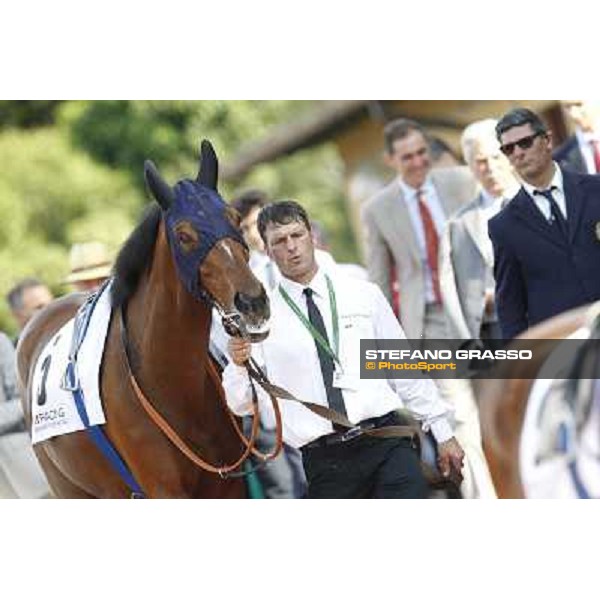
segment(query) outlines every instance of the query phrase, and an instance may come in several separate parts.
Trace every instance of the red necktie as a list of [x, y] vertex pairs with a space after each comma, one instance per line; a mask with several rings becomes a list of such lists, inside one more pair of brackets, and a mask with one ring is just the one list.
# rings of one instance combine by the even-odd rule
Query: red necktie
[[425, 202], [424, 194], [423, 190], [418, 190], [417, 195], [418, 205], [425, 235], [427, 256], [428, 263], [431, 271], [434, 294], [436, 303], [441, 303], [441, 294], [439, 281], [438, 260], [438, 249], [439, 243], [438, 236], [430, 211]]
[[597, 175], [598, 174], [600, 174], [600, 143], [596, 140], [591, 140], [591, 144], [593, 153], [595, 166]]

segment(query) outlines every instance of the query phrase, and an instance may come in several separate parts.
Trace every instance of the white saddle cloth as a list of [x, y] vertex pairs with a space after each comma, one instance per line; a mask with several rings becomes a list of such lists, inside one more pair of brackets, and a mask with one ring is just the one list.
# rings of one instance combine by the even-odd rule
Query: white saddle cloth
[[[559, 498], [564, 499], [580, 497], [574, 479], [572, 469], [575, 464], [581, 482], [590, 496], [600, 498], [600, 413], [596, 404], [578, 439], [575, 439], [573, 415], [563, 400], [563, 392], [567, 379], [538, 379], [532, 387], [526, 410], [520, 444], [520, 471], [526, 498]], [[571, 441], [566, 449], [560, 450], [558, 440], [560, 428], [568, 433]], [[583, 339], [589, 336], [589, 328], [581, 328], [567, 339]]]
[[[53, 437], [85, 429], [76, 407], [72, 392], [62, 387], [72, 342], [74, 319], [71, 319], [53, 336], [41, 353], [36, 364], [33, 377], [32, 418], [32, 443], [35, 444]], [[85, 338], [80, 346], [77, 359], [77, 372], [80, 381], [90, 425], [102, 424], [106, 422], [100, 398], [99, 372], [110, 319], [110, 285], [107, 285], [97, 302], [91, 317]]]

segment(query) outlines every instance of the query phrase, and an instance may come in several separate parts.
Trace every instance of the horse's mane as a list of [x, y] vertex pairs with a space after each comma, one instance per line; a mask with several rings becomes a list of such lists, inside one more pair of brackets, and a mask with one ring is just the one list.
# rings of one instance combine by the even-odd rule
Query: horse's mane
[[162, 215], [160, 207], [154, 204], [146, 210], [142, 219], [122, 247], [117, 257], [114, 268], [114, 280], [112, 286], [111, 302], [113, 308], [118, 308], [127, 302], [137, 288], [140, 278], [150, 264], [157, 235], [158, 228]]

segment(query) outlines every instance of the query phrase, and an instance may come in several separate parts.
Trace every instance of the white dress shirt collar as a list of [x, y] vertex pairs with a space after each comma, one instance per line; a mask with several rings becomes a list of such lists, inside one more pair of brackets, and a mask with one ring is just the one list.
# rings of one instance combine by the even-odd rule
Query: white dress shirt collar
[[480, 199], [480, 204], [482, 208], [489, 208], [498, 200], [503, 200], [493, 196], [482, 187], [480, 196], [481, 200]]
[[[554, 161], [555, 172], [550, 184], [544, 189], [553, 189], [552, 196], [566, 220], [568, 218], [565, 198], [563, 176], [562, 172], [558, 165]], [[551, 220], [551, 209], [547, 198], [533, 193], [539, 189], [523, 181], [523, 187], [534, 202], [542, 214], [547, 220]]]
[[318, 268], [317, 272], [309, 284], [301, 284], [282, 276], [280, 283], [282, 287], [297, 305], [303, 307], [307, 306], [304, 294], [304, 289], [310, 287], [318, 298], [324, 298], [328, 297], [328, 291], [324, 269]]
[[[564, 197], [564, 187], [562, 171], [559, 167], [556, 162], [553, 162], [554, 168], [554, 174], [552, 179], [546, 189], [556, 187]], [[538, 196], [534, 195], [534, 191], [541, 189], [526, 183], [528, 182], [523, 181], [522, 184], [524, 188], [531, 198], [537, 202]]]
[[508, 199], [501, 196], [499, 197], [494, 197], [482, 188], [480, 198], [480, 207], [483, 213], [485, 220], [488, 221], [500, 212], [504, 204]]
[[398, 183], [405, 198], [417, 200], [417, 193], [419, 190], [423, 190], [425, 197], [431, 197], [435, 192], [435, 188], [432, 181], [430, 176], [427, 176], [423, 184], [420, 188], [414, 188], [409, 185], [403, 181], [401, 177], [397, 178]]

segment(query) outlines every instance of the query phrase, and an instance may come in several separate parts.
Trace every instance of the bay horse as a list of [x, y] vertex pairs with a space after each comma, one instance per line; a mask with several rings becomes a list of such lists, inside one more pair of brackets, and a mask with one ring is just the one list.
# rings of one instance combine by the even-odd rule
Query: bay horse
[[[525, 491], [520, 471], [520, 457], [521, 439], [527, 406], [531, 391], [536, 380], [531, 373], [537, 373], [556, 346], [556, 342], [550, 341], [566, 338], [594, 320], [600, 310], [600, 304], [573, 309], [543, 322], [529, 329], [517, 339], [531, 340], [534, 349], [534, 364], [517, 361], [511, 368], [511, 379], [481, 379], [474, 382], [475, 393], [478, 401], [484, 451], [496, 491], [499, 498], [526, 498]], [[577, 373], [572, 370], [569, 375], [576, 387]], [[577, 390], [572, 386], [567, 392], [575, 398]]]
[[[100, 368], [100, 391], [107, 423], [100, 427], [143, 492], [142, 498], [232, 498], [245, 496], [244, 479], [222, 477], [197, 466], [160, 430], [141, 404], [140, 393], [156, 413], [197, 456], [214, 466], [235, 464], [248, 448], [235, 431], [236, 422], [224, 404], [223, 391], [207, 353], [213, 308], [236, 319], [257, 341], [268, 335], [269, 302], [265, 291], [248, 267], [248, 250], [239, 231], [239, 213], [227, 205], [217, 192], [218, 162], [212, 145], [204, 139], [201, 146], [200, 167], [196, 180], [181, 180], [173, 187], [166, 183], [149, 160], [143, 166], [147, 186], [156, 201], [122, 247], [115, 264], [111, 292], [111, 316]], [[48, 439], [33, 447], [55, 495], [61, 498], [132, 498], [132, 491], [84, 430]], [[18, 348], [18, 367], [26, 421], [31, 424], [32, 374], [40, 352], [60, 327], [74, 316], [86, 296], [72, 294], [56, 301], [35, 317], [23, 333]]]

